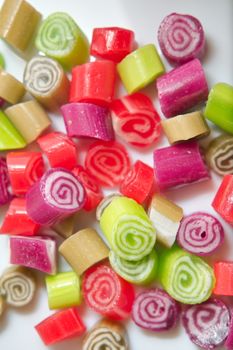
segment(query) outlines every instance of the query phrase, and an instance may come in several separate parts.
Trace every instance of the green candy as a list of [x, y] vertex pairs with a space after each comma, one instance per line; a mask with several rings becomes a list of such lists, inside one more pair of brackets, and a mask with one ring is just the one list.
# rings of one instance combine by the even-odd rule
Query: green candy
[[0, 110], [0, 151], [3, 151], [15, 149], [20, 149], [25, 147], [26, 143], [24, 139], [21, 135], [9, 120], [2, 110]]
[[68, 14], [61, 12], [56, 12], [47, 17], [42, 23], [39, 29], [38, 34], [36, 38], [36, 46], [38, 50], [43, 52], [46, 55], [58, 61], [66, 70], [70, 70], [73, 66], [81, 64], [87, 62], [89, 57], [89, 44], [87, 38], [72, 18]]
[[213, 269], [199, 257], [198, 257], [187, 252], [176, 246], [175, 246], [168, 250], [164, 250], [159, 258], [159, 268], [158, 273], [160, 282], [167, 293], [176, 300], [185, 304], [198, 304], [207, 300], [211, 294], [215, 284], [215, 279]]
[[156, 238], [155, 230], [143, 207], [133, 200], [123, 196], [121, 197], [115, 197], [109, 205], [104, 210], [100, 218], [100, 226], [108, 241], [111, 246], [111, 249], [120, 257], [126, 260], [133, 261], [137, 261], [150, 254], [155, 244]]
[[116, 255], [113, 251], [110, 251], [109, 257], [110, 263], [115, 272], [127, 281], [134, 284], [143, 285], [148, 284], [155, 280], [158, 264], [158, 258], [154, 248], [151, 253], [142, 259], [138, 261], [131, 261], [125, 260]]
[[232, 134], [233, 134], [233, 86], [225, 83], [217, 83], [211, 90], [209, 94], [208, 99], [204, 113], [204, 116], [222, 129]]
[[0, 68], [4, 69], [5, 67], [5, 60], [2, 54], [0, 52]]

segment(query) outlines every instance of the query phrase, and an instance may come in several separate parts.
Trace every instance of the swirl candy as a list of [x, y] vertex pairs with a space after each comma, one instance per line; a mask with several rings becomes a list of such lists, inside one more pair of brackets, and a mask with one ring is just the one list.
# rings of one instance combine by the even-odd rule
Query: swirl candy
[[47, 17], [42, 23], [39, 29], [36, 39], [36, 45], [37, 49], [41, 51], [46, 55], [58, 61], [66, 70], [70, 70], [73, 66], [84, 63], [88, 60], [89, 52], [89, 45], [86, 37], [79, 27], [77, 25], [73, 19], [67, 14], [62, 12], [56, 12]]
[[113, 199], [117, 197], [121, 197], [122, 195], [119, 193], [112, 193], [104, 197], [98, 205], [96, 209], [96, 217], [97, 221], [100, 221], [100, 219], [103, 213], [107, 206], [111, 203]]
[[215, 279], [212, 268], [200, 258], [185, 251], [174, 245], [172, 248], [163, 252], [159, 260], [159, 272], [160, 282], [168, 294], [176, 300], [186, 304], [198, 304], [207, 300], [210, 296], [214, 287]]
[[161, 23], [158, 32], [158, 39], [160, 47], [165, 57], [173, 64], [179, 65], [188, 61], [195, 58], [199, 58], [203, 55], [205, 43], [205, 37], [203, 28], [201, 24], [198, 19], [192, 16], [175, 13], [171, 13], [171, 14], [165, 17]]
[[213, 171], [222, 176], [229, 174], [233, 174], [233, 136], [227, 135], [222, 135], [212, 140], [208, 147], [206, 151], [206, 157], [208, 165], [210, 166]]
[[191, 341], [198, 346], [203, 349], [211, 350], [222, 344], [226, 338], [228, 334], [229, 330], [230, 318], [230, 314], [228, 309], [226, 305], [220, 300], [213, 298], [202, 304], [189, 307], [183, 312], [182, 318], [182, 322], [185, 329]]
[[110, 244], [113, 251], [120, 257], [126, 260], [132, 261], [136, 261], [140, 260], [151, 252], [155, 244], [156, 236], [155, 230], [152, 225], [143, 207], [133, 200], [126, 197], [115, 197], [102, 213], [100, 220], [100, 226], [107, 239]]
[[10, 183], [9, 174], [5, 158], [0, 157], [0, 205], [3, 205], [7, 203], [11, 200], [12, 196], [10, 192]]

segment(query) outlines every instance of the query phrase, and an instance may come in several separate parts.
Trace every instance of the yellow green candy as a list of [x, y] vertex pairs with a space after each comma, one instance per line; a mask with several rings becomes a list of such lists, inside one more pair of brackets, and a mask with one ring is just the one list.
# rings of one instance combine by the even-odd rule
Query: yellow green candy
[[25, 147], [26, 146], [26, 142], [25, 141], [21, 135], [7, 117], [4, 112], [0, 110], [0, 150], [3, 151], [7, 150], [20, 149]]

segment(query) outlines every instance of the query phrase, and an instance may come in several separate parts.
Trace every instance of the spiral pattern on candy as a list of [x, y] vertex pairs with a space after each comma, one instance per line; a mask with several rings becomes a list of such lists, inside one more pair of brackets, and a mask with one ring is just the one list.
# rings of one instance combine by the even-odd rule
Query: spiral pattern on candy
[[222, 176], [229, 174], [233, 174], [233, 137], [229, 135], [222, 135], [213, 140], [208, 147], [207, 151], [206, 152], [206, 158], [209, 165], [213, 171]]
[[128, 348], [124, 338], [118, 333], [106, 327], [99, 327], [90, 332], [90, 333], [87, 337], [83, 345], [83, 350], [100, 350], [104, 349], [113, 350], [127, 350]]

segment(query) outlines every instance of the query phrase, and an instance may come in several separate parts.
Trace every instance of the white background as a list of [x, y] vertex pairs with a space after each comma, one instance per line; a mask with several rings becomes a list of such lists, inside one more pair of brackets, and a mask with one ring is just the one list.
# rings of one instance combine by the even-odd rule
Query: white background
[[[73, 0], [30, 0], [31, 4], [35, 6], [45, 17], [49, 14], [56, 11], [64, 11], [70, 13], [90, 39], [93, 27], [110, 26], [120, 26], [129, 28], [135, 31], [137, 42], [141, 45], [149, 43], [157, 43], [156, 35], [158, 27], [162, 19], [171, 12], [186, 13], [196, 16], [202, 23], [206, 34], [208, 49], [203, 63], [207, 76], [209, 86], [221, 81], [233, 84], [233, 49], [232, 42], [233, 24], [232, 20], [233, 10], [233, 0], [227, 0], [102, 0], [87, 0], [83, 1]], [[0, 321], [0, 350], [41, 350], [46, 348], [32, 327], [52, 313], [48, 308], [46, 294], [42, 277], [39, 277], [40, 281], [36, 298], [32, 305], [21, 310], [10, 309]], [[178, 327], [173, 331], [165, 333], [159, 335], [145, 332], [128, 322], [127, 326], [132, 350], [170, 350], [176, 348], [180, 350], [192, 350], [197, 349], [189, 340], [182, 329]], [[168, 192], [167, 196], [183, 207], [186, 214], [198, 210], [213, 211], [210, 205], [221, 179], [213, 175], [211, 181], [192, 185], [188, 187]], [[0, 51], [6, 56], [7, 70], [21, 80], [23, 73], [25, 62], [6, 47], [4, 43], [0, 42]], [[223, 222], [225, 228], [226, 240], [223, 247], [212, 260], [231, 258], [233, 251], [233, 235], [232, 228]], [[0, 273], [8, 264], [8, 253], [7, 238], [2, 236], [0, 240]], [[81, 342], [77, 338], [48, 348], [59, 350], [81, 350]], [[130, 149], [132, 160], [140, 159], [152, 165], [152, 150], [140, 152]], [[80, 312], [88, 327], [94, 324], [98, 317], [81, 306]], [[77, 224], [78, 229], [94, 224], [94, 215], [87, 216], [83, 219], [80, 215]], [[60, 116], [52, 116], [54, 126], [64, 131], [64, 125]], [[146, 90], [153, 98], [157, 107], [156, 92], [153, 83], [150, 88]], [[162, 137], [155, 147], [167, 146], [167, 141]], [[211, 138], [220, 131], [216, 129], [207, 140], [200, 142], [205, 146]], [[60, 264], [60, 270], [69, 269], [63, 260]], [[167, 70], [172, 68], [166, 63]], [[0, 5], [4, 1], [0, 0]]]

